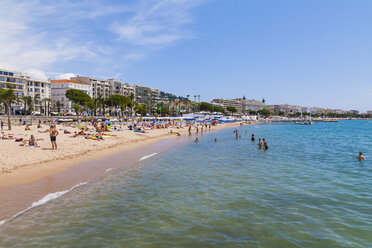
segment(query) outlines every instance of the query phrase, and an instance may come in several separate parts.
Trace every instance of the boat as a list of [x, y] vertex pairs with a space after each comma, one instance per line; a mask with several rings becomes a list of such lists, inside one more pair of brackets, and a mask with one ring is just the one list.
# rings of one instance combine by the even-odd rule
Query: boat
[[313, 125], [314, 123], [311, 118], [311, 109], [310, 112], [310, 118], [308, 119], [304, 119], [302, 113], [302, 109], [301, 111], [301, 120], [299, 121], [295, 121], [295, 124], [300, 125]]
[[302, 120], [298, 121], [295, 121], [295, 124], [300, 125], [312, 125], [315, 123], [313, 121], [309, 120]]

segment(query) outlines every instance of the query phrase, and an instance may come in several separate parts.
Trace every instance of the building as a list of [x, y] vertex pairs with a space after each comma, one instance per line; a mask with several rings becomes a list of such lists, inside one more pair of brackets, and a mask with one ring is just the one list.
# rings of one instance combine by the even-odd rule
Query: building
[[[92, 90], [91, 85], [84, 82], [80, 82], [73, 80], [52, 80], [51, 83], [51, 91], [52, 107], [52, 111], [55, 112], [63, 112], [67, 113], [76, 112], [72, 109], [71, 104], [72, 104], [66, 97], [66, 91], [70, 89], [75, 89], [84, 91], [87, 94], [91, 96], [92, 92]], [[58, 108], [58, 101], [60, 106]]]
[[[0, 87], [4, 88], [8, 87], [5, 85], [9, 84], [13, 87], [15, 94], [17, 97], [21, 98], [25, 96], [31, 96], [33, 100], [33, 110], [36, 112], [43, 112], [42, 101], [47, 98], [49, 99], [51, 96], [50, 85], [50, 81], [44, 80], [34, 79], [28, 76], [24, 75], [20, 72], [13, 71], [0, 69]], [[12, 104], [11, 112], [14, 114], [20, 114], [24, 113], [28, 110], [24, 108], [24, 103], [21, 101]]]
[[359, 115], [359, 111], [357, 110], [350, 110], [349, 113], [353, 115]]
[[91, 85], [92, 91], [91, 97], [94, 98], [102, 97], [103, 98], [107, 98], [111, 96], [116, 94], [125, 96], [130, 98], [134, 100], [135, 98], [135, 87], [136, 86], [125, 83], [121, 83], [123, 81], [114, 79], [115, 78], [103, 80], [86, 77], [76, 76], [78, 77], [72, 77], [69, 79], [74, 80], [80, 82], [86, 83]]
[[122, 83], [122, 81], [120, 80], [110, 79], [105, 80], [108, 81], [110, 85], [110, 90], [109, 95], [120, 95], [128, 97], [134, 100], [135, 96], [135, 86], [127, 83]]
[[86, 77], [76, 76], [78, 77], [72, 77], [69, 79], [77, 82], [81, 82], [87, 84], [91, 86], [91, 92], [90, 96], [93, 98], [99, 98], [97, 97], [107, 98], [111, 95], [110, 88], [110, 84], [108, 81], [104, 80], [97, 79]]
[[264, 99], [261, 101], [253, 100], [249, 100], [244, 97], [241, 99], [234, 99], [241, 102], [242, 106], [242, 114], [248, 114], [250, 110], [251, 111], [258, 111], [266, 108], [265, 99]]
[[236, 108], [237, 109], [237, 113], [240, 114], [242, 113], [242, 102], [238, 100], [234, 99], [214, 99], [210, 102], [214, 105], [217, 105], [223, 107], [225, 111], [227, 111], [227, 107], [231, 106]]
[[145, 86], [137, 85], [135, 85], [135, 93], [136, 101], [140, 104], [146, 104], [155, 105], [159, 103], [160, 101], [160, 94], [158, 89]]
[[265, 108], [266, 106], [264, 100], [262, 101], [253, 100], [249, 100], [244, 97], [243, 98], [229, 99], [213, 99], [211, 103], [215, 105], [218, 105], [223, 107], [225, 111], [227, 111], [227, 107], [230, 106], [234, 107], [237, 109], [237, 113], [240, 114], [248, 114], [250, 110], [251, 111], [257, 111]]
[[372, 110], [368, 110], [367, 113], [368, 115], [372, 115]]

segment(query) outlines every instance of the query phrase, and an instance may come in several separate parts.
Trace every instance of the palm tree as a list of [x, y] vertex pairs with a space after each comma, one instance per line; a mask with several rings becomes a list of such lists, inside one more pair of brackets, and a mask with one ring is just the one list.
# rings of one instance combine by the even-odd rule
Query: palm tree
[[35, 106], [36, 102], [38, 102], [39, 99], [40, 101], [40, 94], [38, 93], [36, 94], [35, 94], [32, 100], [32, 104], [30, 119], [30, 124], [32, 127], [33, 121], [33, 117], [32, 119], [33, 114], [33, 112], [32, 114], [33, 110], [36, 110]]
[[24, 96], [19, 99], [23, 102], [24, 106], [23, 109], [24, 107], [24, 113], [27, 114], [27, 107], [28, 99], [31, 97], [27, 96]]
[[8, 130], [11, 130], [11, 123], [10, 119], [11, 111], [11, 104], [18, 99], [14, 92], [14, 88], [12, 85], [8, 84], [7, 83], [6, 90], [1, 88], [0, 89], [0, 101], [6, 106], [6, 110], [8, 118]]
[[58, 114], [59, 113], [60, 113], [61, 104], [60, 101], [57, 101], [56, 104]]
[[51, 101], [51, 99], [49, 98], [45, 98], [43, 99], [44, 105], [44, 110], [45, 116], [48, 116], [49, 114], [49, 104]]
[[186, 95], [185, 105], [187, 106], [185, 106], [186, 110], [186, 115], [188, 112], [188, 104], [190, 95]]

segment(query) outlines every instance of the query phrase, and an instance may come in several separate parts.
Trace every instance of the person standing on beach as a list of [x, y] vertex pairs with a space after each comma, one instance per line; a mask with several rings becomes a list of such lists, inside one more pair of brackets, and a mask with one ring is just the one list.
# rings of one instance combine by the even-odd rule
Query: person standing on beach
[[50, 137], [52, 145], [52, 150], [56, 150], [57, 149], [56, 138], [58, 134], [57, 127], [56, 129], [56, 124], [52, 124], [50, 128]]
[[189, 132], [189, 136], [191, 136], [191, 125], [189, 125], [188, 132]]
[[199, 128], [198, 130], [198, 125], [196, 125], [196, 134], [198, 134]]
[[2, 122], [1, 120], [1, 130], [3, 130], [4, 124], [3, 120]]

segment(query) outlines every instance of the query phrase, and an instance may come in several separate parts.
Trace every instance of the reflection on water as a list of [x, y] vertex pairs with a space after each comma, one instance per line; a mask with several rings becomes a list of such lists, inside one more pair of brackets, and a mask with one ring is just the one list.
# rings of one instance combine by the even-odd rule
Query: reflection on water
[[[192, 142], [178, 146], [160, 155], [152, 156], [140, 162], [129, 172], [118, 169], [109, 172], [104, 176], [49, 203], [33, 209], [0, 227], [0, 247], [207, 247], [372, 247], [372, 180], [372, 164], [368, 158], [372, 144], [372, 125], [365, 125], [365, 121], [346, 121], [337, 123], [318, 123], [313, 126], [274, 125], [247, 126], [239, 128], [240, 140], [235, 140], [235, 134], [229, 129], [201, 137], [199, 143]], [[269, 151], [257, 150], [256, 144], [250, 141], [251, 132], [256, 134], [256, 142], [259, 137], [268, 139]], [[354, 158], [359, 150], [366, 152], [367, 160], [361, 163]], [[218, 143], [212, 141], [217, 137]]]

